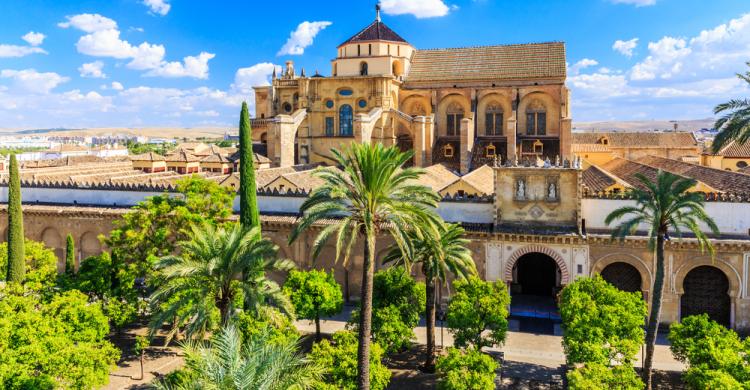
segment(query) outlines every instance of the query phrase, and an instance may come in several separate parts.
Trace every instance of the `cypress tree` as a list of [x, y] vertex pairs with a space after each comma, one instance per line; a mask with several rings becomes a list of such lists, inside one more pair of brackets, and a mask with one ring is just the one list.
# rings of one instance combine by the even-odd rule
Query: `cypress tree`
[[66, 242], [65, 265], [65, 273], [69, 275], [73, 274], [75, 269], [75, 251], [74, 240], [71, 234], [68, 234], [66, 238]]
[[247, 103], [243, 102], [242, 106], [239, 126], [240, 156], [240, 223], [246, 227], [260, 227], [260, 217], [257, 203], [256, 184], [253, 155], [251, 128], [248, 110]]
[[23, 219], [21, 204], [21, 198], [20, 181], [18, 163], [15, 154], [10, 155], [10, 175], [8, 189], [8, 235], [7, 239], [8, 245], [8, 257], [7, 276], [6, 280], [10, 282], [23, 283], [25, 276], [25, 255], [24, 242]]

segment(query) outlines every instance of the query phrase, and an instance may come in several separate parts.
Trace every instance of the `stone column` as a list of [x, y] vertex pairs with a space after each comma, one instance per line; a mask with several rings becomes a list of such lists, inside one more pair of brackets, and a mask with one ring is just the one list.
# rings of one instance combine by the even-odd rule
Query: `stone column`
[[459, 148], [460, 154], [460, 171], [462, 175], [469, 172], [471, 163], [471, 157], [474, 141], [474, 132], [473, 119], [465, 118], [461, 120], [460, 133], [460, 144]]
[[427, 166], [426, 163], [428, 145], [428, 139], [429, 135], [426, 128], [426, 117], [422, 116], [419, 116], [414, 118], [413, 122], [411, 124], [411, 129], [414, 136], [414, 165], [418, 167], [423, 167]]
[[571, 152], [572, 136], [571, 132], [572, 124], [572, 119], [568, 118], [563, 118], [560, 123], [560, 153], [562, 159], [572, 159], [573, 157]]
[[506, 161], [514, 161], [516, 153], [516, 122], [515, 111], [513, 116], [507, 120], [507, 127], [505, 131], [507, 143], [506, 148]]
[[286, 167], [294, 165], [294, 138], [296, 130], [294, 121], [292, 117], [288, 115], [278, 115], [276, 118], [275, 126], [277, 130], [274, 142], [276, 143], [275, 157], [275, 161], [279, 167]]
[[274, 120], [269, 124], [267, 136], [267, 150], [268, 158], [272, 161], [271, 166], [279, 166], [280, 162], [277, 155], [280, 147], [279, 130], [279, 124]]

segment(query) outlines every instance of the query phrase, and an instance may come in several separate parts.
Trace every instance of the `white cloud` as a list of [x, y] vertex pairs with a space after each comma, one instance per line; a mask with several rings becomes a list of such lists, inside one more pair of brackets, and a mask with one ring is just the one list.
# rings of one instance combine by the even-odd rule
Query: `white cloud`
[[173, 62], [163, 63], [158, 67], [146, 73], [146, 76], [158, 76], [174, 78], [177, 77], [191, 77], [199, 79], [207, 79], [209, 70], [208, 63], [209, 60], [215, 57], [215, 54], [205, 52], [201, 52], [197, 57], [193, 56], [188, 56], [183, 59], [183, 63], [177, 62]]
[[275, 67], [278, 73], [281, 71], [281, 66], [270, 63], [260, 63], [249, 67], [238, 69], [235, 74], [235, 78], [234, 82], [231, 86], [232, 89], [244, 95], [254, 96], [252, 87], [259, 86], [265, 86], [270, 85], [270, 78]]
[[0, 44], [0, 58], [21, 57], [32, 54], [47, 54], [47, 52], [41, 48], [37, 47], [23, 46], [14, 45]]
[[31, 31], [21, 37], [23, 38], [22, 39], [32, 46], [37, 46], [41, 45], [43, 41], [46, 37], [44, 34]]
[[647, 6], [651, 6], [656, 4], [656, 0], [612, 0], [613, 3], [618, 4], [625, 4], [634, 5], [637, 7]]
[[10, 87], [17, 90], [34, 94], [46, 94], [59, 85], [68, 81], [69, 77], [65, 77], [53, 72], [48, 72], [40, 73], [33, 69], [15, 70], [9, 69], [0, 70], [0, 79], [9, 79], [11, 83]]
[[124, 89], [123, 85], [120, 82], [114, 81], [111, 83], [111, 87], [113, 90], [120, 91]]
[[684, 38], [664, 37], [656, 42], [649, 42], [648, 47], [650, 54], [641, 62], [635, 65], [632, 70], [631, 77], [634, 80], [652, 80], [658, 77], [665, 79], [671, 78], [673, 74], [679, 72], [686, 57], [691, 54], [692, 49], [688, 47]]
[[143, 0], [143, 4], [149, 7], [150, 11], [155, 14], [157, 14], [162, 16], [166, 15], [169, 11], [171, 7], [168, 0]]
[[104, 30], [110, 30], [117, 29], [117, 23], [111, 19], [98, 14], [78, 14], [80, 15], [66, 16], [67, 22], [58, 23], [58, 26], [62, 28], [67, 28], [72, 27], [78, 29], [87, 33], [91, 33]]
[[[410, 14], [418, 18], [424, 18], [439, 17], [447, 15], [451, 9], [441, 0], [383, 0], [380, 4], [383, 12], [390, 15], [399, 15]], [[456, 7], [452, 9], [458, 9]]]
[[637, 46], [639, 38], [634, 38], [626, 41], [620, 40], [616, 40], [613, 45], [612, 49], [628, 57], [632, 57], [634, 50]]
[[583, 59], [579, 61], [569, 68], [569, 72], [574, 75], [576, 75], [580, 73], [580, 71], [584, 69], [589, 67], [599, 65], [598, 61], [592, 59], [586, 58]]
[[169, 62], [165, 60], [166, 50], [163, 45], [144, 42], [136, 46], [127, 41], [120, 38], [121, 33], [115, 21], [97, 14], [83, 14], [74, 16], [68, 16], [68, 22], [60, 23], [61, 28], [73, 27], [88, 33], [79, 38], [76, 47], [79, 53], [97, 57], [107, 57], [119, 59], [132, 59], [127, 65], [128, 68], [138, 70], [147, 70], [147, 76], [178, 77], [189, 77], [204, 79], [208, 78], [208, 61], [213, 58], [215, 54], [203, 52], [196, 57], [192, 56], [185, 57], [183, 63], [177, 62]]
[[304, 49], [312, 44], [315, 37], [320, 31], [333, 23], [326, 21], [317, 21], [313, 22], [305, 21], [298, 25], [297, 29], [291, 33], [289, 38], [276, 55], [301, 55], [304, 53]]
[[90, 78], [106, 78], [106, 73], [105, 75], [103, 71], [104, 63], [101, 61], [94, 61], [94, 62], [82, 64], [78, 69], [81, 77]]

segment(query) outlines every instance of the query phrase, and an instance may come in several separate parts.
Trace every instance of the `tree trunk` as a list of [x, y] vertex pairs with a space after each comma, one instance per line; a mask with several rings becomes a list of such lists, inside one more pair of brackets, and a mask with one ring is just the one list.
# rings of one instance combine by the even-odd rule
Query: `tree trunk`
[[217, 300], [217, 307], [220, 311], [222, 325], [227, 325], [230, 317], [231, 298], [228, 293], [228, 288], [222, 292], [221, 296]]
[[358, 366], [358, 376], [357, 381], [359, 390], [369, 390], [370, 386], [369, 364], [371, 329], [372, 301], [373, 271], [375, 238], [371, 232], [365, 232], [366, 238], [366, 242], [364, 250], [363, 275], [361, 288], [360, 307], [359, 341], [357, 362]]
[[145, 352], [141, 351], [140, 358], [140, 379], [138, 380], [143, 380], [144, 378], [144, 353]]
[[427, 346], [424, 370], [430, 373], [434, 372], [435, 366], [435, 325], [436, 313], [435, 290], [435, 280], [429, 277], [426, 280], [426, 332]]
[[316, 342], [320, 342], [321, 340], [320, 318], [320, 317], [318, 313], [317, 312], [315, 316], [316, 334]]
[[657, 238], [656, 255], [656, 266], [654, 282], [652, 290], [652, 297], [650, 314], [645, 337], [646, 351], [642, 375], [647, 390], [652, 390], [652, 367], [655, 344], [660, 316], [665, 271], [664, 268], [664, 240], [665, 232], [660, 231]]

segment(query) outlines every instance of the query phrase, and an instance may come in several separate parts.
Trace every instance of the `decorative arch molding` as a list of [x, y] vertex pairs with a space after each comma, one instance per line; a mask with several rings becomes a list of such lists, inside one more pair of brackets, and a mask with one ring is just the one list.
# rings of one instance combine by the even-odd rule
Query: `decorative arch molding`
[[646, 263], [636, 256], [628, 253], [610, 253], [596, 260], [592, 263], [590, 275], [597, 273], [600, 274], [607, 266], [618, 262], [622, 262], [631, 265], [637, 269], [641, 276], [641, 291], [645, 293], [649, 292], [652, 284], [653, 276], [651, 271]]
[[566, 285], [570, 283], [570, 274], [567, 266], [564, 260], [557, 251], [549, 247], [541, 245], [528, 245], [516, 250], [507, 260], [504, 272], [504, 279], [510, 283], [513, 279], [513, 269], [518, 259], [527, 254], [532, 253], [540, 253], [551, 257], [559, 267], [561, 274], [561, 285]]
[[431, 108], [430, 97], [417, 94], [407, 95], [400, 103], [399, 106], [399, 110], [409, 115], [414, 116], [421, 116], [419, 115], [427, 116], [431, 115]]
[[710, 266], [721, 270], [725, 275], [729, 282], [729, 290], [728, 295], [732, 298], [739, 298], [742, 290], [742, 280], [739, 272], [729, 263], [720, 259], [716, 259], [712, 261], [710, 257], [704, 257], [693, 260], [689, 260], [676, 269], [673, 276], [674, 291], [679, 295], [684, 295], [684, 289], [683, 284], [685, 278], [690, 271], [700, 266]]

